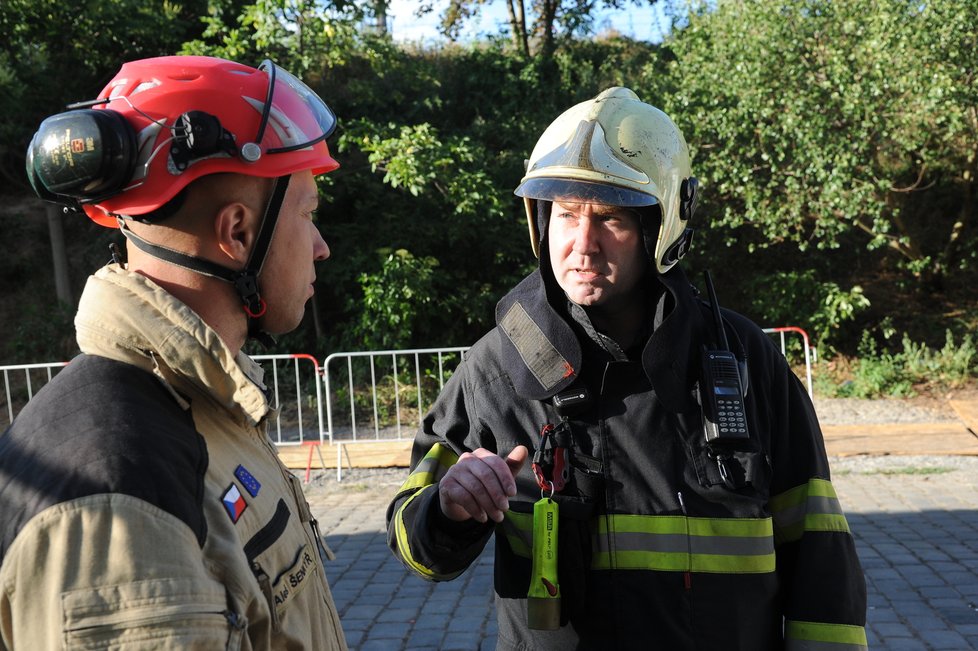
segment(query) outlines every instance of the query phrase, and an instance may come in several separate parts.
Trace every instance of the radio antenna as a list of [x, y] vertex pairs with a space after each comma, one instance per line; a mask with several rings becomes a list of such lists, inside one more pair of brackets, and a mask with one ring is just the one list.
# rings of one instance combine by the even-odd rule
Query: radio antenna
[[729, 350], [729, 345], [723, 323], [715, 290], [710, 272], [704, 270], [704, 278], [710, 302], [719, 345], [722, 350]]

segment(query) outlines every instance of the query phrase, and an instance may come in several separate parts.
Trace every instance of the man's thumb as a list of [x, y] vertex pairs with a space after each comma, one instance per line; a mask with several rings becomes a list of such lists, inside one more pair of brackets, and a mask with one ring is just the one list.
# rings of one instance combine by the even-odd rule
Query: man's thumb
[[521, 445], [514, 448], [505, 459], [507, 465], [514, 476], [518, 473], [526, 461], [529, 455], [528, 450], [526, 446]]

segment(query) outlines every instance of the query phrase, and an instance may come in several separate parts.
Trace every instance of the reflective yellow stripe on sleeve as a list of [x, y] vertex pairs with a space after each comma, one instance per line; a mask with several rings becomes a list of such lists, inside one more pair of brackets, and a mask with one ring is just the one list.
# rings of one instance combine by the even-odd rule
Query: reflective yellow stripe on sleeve
[[776, 544], [799, 540], [805, 532], [838, 532], [849, 533], [849, 527], [834, 489], [831, 482], [823, 479], [811, 479], [806, 483], [771, 498], [770, 505], [774, 521], [775, 540]]
[[415, 467], [398, 491], [399, 494], [423, 488], [437, 482], [444, 476], [448, 469], [458, 461], [458, 455], [450, 448], [440, 443], [436, 443]]
[[395, 538], [399, 555], [405, 564], [420, 576], [429, 580], [446, 581], [454, 578], [463, 572], [460, 571], [450, 574], [438, 574], [414, 558], [410, 545], [410, 537], [404, 521], [404, 510], [426, 487], [436, 483], [458, 459], [458, 455], [445, 445], [436, 443], [414, 469], [399, 490], [398, 495], [413, 492], [398, 508], [394, 516]]
[[864, 626], [795, 621], [787, 620], [785, 626], [786, 651], [866, 651], [868, 647]]
[[596, 569], [624, 569], [718, 573], [768, 573], [775, 571], [775, 560], [772, 525], [770, 518], [708, 518], [677, 516], [647, 516], [618, 514], [599, 518], [592, 567]]

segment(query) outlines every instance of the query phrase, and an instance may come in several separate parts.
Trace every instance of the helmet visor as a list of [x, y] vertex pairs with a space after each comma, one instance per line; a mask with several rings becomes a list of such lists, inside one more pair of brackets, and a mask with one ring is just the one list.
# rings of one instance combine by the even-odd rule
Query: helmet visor
[[258, 133], [255, 141], [261, 145], [267, 129], [271, 128], [278, 137], [281, 145], [264, 149], [269, 154], [289, 152], [307, 148], [329, 137], [336, 128], [336, 115], [317, 94], [299, 79], [269, 60], [265, 60], [258, 68], [269, 75], [269, 84]]
[[659, 204], [657, 198], [651, 195], [618, 186], [567, 179], [545, 178], [532, 178], [523, 182], [514, 192], [517, 196], [548, 201], [580, 203], [589, 203], [625, 207], [639, 207]]

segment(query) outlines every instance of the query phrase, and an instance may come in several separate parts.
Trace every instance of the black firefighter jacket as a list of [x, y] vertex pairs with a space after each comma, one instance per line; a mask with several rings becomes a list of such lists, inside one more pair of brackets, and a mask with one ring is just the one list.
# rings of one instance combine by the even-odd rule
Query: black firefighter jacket
[[[551, 306], [561, 304], [534, 271], [497, 305], [497, 327], [472, 347], [425, 418], [414, 447], [411, 473], [388, 510], [388, 541], [394, 553], [411, 571], [428, 580], [450, 580], [464, 571], [482, 551], [492, 533], [496, 533], [495, 564], [499, 649], [590, 649], [737, 650], [802, 649], [842, 651], [865, 649], [865, 583], [848, 525], [832, 486], [821, 433], [808, 395], [768, 337], [753, 322], [724, 310], [727, 333], [746, 356], [750, 374], [745, 410], [751, 439], [719, 455], [706, 444], [697, 396], [701, 353], [712, 332], [708, 308], [699, 302], [680, 268], [658, 277], [654, 332], [630, 362], [594, 343], [601, 337]], [[531, 574], [532, 506], [542, 496], [528, 463], [517, 476], [518, 492], [503, 523], [450, 522], [438, 508], [438, 481], [463, 452], [483, 447], [505, 456], [519, 444], [537, 450], [543, 425], [561, 422], [550, 400], [556, 393], [584, 387], [591, 396], [585, 409], [570, 419], [576, 463], [567, 486], [556, 498], [559, 505], [558, 568], [563, 626], [554, 632], [529, 629], [526, 620], [526, 597]]]

